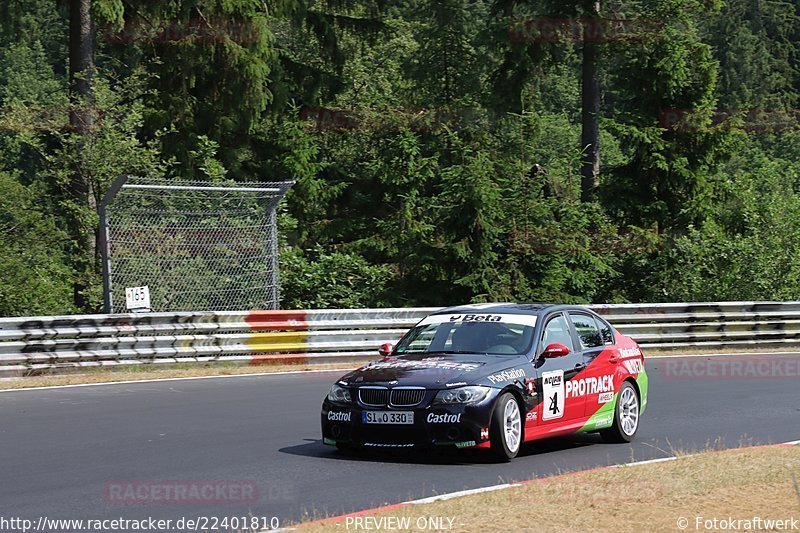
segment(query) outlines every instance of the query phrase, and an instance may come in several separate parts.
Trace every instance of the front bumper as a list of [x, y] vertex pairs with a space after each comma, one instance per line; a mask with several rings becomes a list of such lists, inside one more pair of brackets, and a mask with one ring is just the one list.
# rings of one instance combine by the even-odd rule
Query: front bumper
[[[489, 429], [494, 402], [498, 392], [493, 392], [479, 403], [467, 405], [429, 405], [412, 408], [368, 408], [357, 403], [347, 404], [333, 403], [326, 398], [322, 406], [321, 419], [323, 442], [330, 445], [340, 444], [380, 448], [406, 448], [444, 446], [463, 448], [485, 445], [489, 443]], [[409, 411], [414, 413], [413, 424], [396, 425], [392, 424], [365, 424], [363, 418], [364, 411]]]

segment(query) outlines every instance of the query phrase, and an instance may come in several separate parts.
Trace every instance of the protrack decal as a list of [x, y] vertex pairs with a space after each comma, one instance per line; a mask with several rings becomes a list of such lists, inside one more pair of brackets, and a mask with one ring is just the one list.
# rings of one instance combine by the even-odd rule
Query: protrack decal
[[542, 374], [543, 393], [544, 397], [543, 412], [542, 418], [544, 421], [562, 418], [564, 414], [565, 391], [563, 370], [555, 370], [557, 371], [546, 372]]
[[566, 383], [566, 394], [568, 398], [587, 395], [593, 395], [601, 393], [610, 392], [614, 392], [613, 375], [604, 375], [606, 376], [582, 378], [584, 379], [571, 380]]

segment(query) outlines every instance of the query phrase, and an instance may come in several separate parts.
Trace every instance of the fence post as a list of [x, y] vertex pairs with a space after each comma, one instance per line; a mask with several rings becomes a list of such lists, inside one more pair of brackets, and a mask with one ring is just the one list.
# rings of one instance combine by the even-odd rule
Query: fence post
[[111, 276], [110, 249], [107, 207], [128, 179], [129, 175], [121, 175], [115, 179], [111, 186], [104, 195], [98, 207], [99, 223], [99, 242], [101, 254], [103, 285], [103, 291], [104, 313], [108, 314], [112, 313], [113, 306], [111, 288]]

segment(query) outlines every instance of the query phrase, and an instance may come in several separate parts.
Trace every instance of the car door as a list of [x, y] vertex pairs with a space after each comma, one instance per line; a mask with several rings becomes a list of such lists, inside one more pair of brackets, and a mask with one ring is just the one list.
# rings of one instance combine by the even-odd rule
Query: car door
[[580, 372], [572, 382], [567, 385], [567, 396], [583, 397], [585, 404], [585, 417], [593, 414], [604, 404], [613, 400], [616, 364], [612, 349], [613, 337], [609, 334], [604, 334], [603, 327], [593, 315], [579, 311], [569, 311], [568, 316], [578, 345], [576, 351], [580, 353], [582, 360], [582, 367]]
[[[584, 416], [584, 399], [575, 397], [567, 394], [567, 384], [583, 367], [583, 357], [580, 351], [576, 351], [576, 342], [566, 314], [561, 311], [547, 317], [538, 343], [537, 354], [534, 364], [537, 373], [536, 382], [537, 391], [541, 399], [539, 417], [540, 425], [557, 424]], [[554, 343], [562, 344], [570, 350], [566, 356], [548, 358], [544, 357], [543, 353], [546, 347]]]

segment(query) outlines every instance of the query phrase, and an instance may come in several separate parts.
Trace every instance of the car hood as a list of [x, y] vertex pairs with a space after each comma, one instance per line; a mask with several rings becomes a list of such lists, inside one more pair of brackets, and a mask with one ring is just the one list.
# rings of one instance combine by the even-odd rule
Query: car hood
[[515, 357], [493, 357], [481, 355], [448, 354], [429, 356], [422, 354], [416, 354], [388, 358], [367, 365], [344, 376], [341, 381], [354, 386], [373, 384], [395, 386], [423, 386], [427, 388], [442, 388], [459, 384], [472, 384], [480, 381], [487, 375], [516, 365], [520, 361]]

